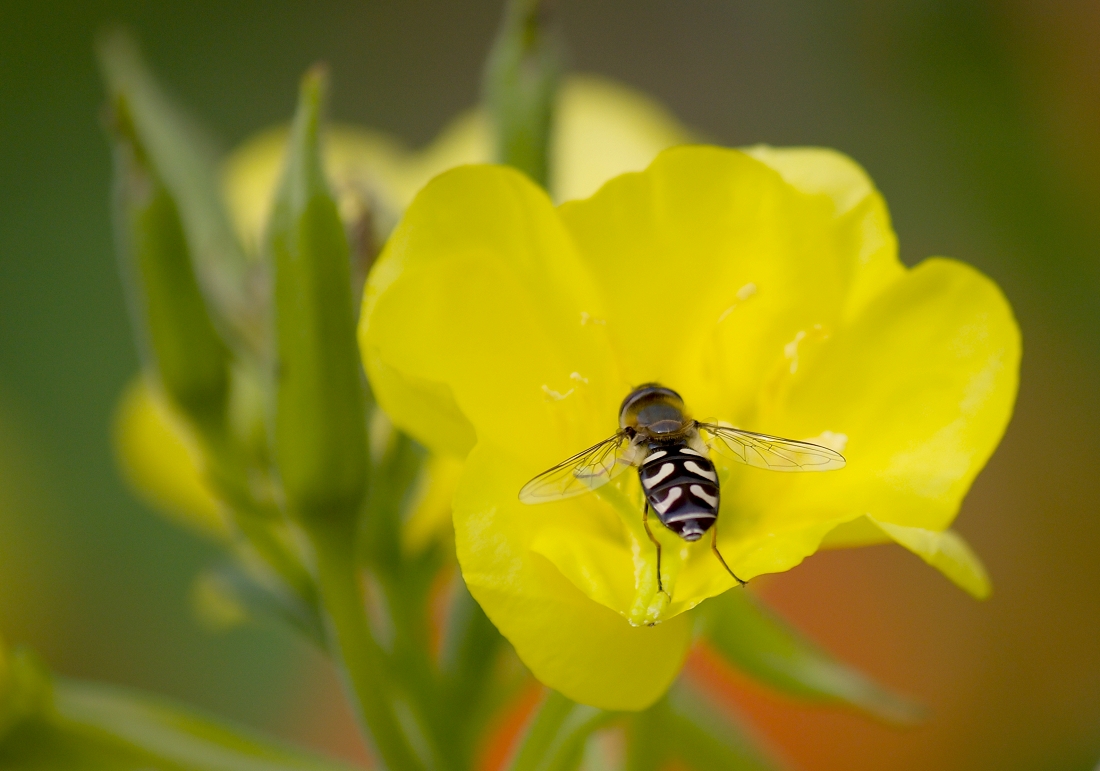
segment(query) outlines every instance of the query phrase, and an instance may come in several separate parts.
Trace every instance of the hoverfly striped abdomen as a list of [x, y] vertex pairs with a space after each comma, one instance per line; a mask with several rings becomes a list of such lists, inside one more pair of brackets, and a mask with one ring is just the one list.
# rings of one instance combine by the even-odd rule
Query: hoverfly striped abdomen
[[650, 452], [641, 463], [638, 470], [644, 494], [649, 505], [664, 525], [687, 541], [696, 541], [712, 527], [718, 515], [720, 493], [717, 473], [710, 459], [683, 443], [652, 445]]

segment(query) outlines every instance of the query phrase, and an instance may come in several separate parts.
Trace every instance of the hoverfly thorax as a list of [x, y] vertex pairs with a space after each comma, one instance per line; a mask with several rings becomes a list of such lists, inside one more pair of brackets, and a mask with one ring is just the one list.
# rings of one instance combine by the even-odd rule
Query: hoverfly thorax
[[652, 439], [675, 436], [680, 434], [693, 423], [685, 412], [684, 401], [677, 392], [654, 383], [649, 383], [634, 389], [624, 400], [621, 406], [619, 419], [621, 428], [639, 434], [646, 439]]

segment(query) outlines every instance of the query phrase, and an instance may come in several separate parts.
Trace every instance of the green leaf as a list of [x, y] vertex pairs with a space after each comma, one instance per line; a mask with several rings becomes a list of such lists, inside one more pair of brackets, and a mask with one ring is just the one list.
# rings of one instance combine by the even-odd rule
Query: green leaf
[[162, 180], [138, 136], [127, 97], [120, 95], [114, 101], [110, 126], [114, 143], [115, 184], [114, 199], [116, 237], [122, 274], [130, 288], [131, 308], [141, 347], [169, 399], [200, 428], [216, 432], [223, 426], [229, 391], [229, 355], [212, 322], [197, 281], [176, 201]]
[[325, 83], [325, 72], [314, 68], [303, 79], [282, 178], [275, 201], [266, 245], [274, 269], [277, 366], [276, 376], [275, 455], [289, 512], [303, 519], [356, 518], [366, 488], [367, 458], [364, 384], [356, 338], [349, 261], [349, 249], [335, 201], [326, 183], [321, 158], [319, 130]]
[[24, 771], [70, 769], [85, 771], [134, 771], [156, 769], [163, 771], [347, 771], [349, 767], [279, 745], [257, 735], [189, 712], [161, 700], [117, 688], [51, 677], [42, 663], [30, 651], [18, 648], [10, 658], [0, 644], [0, 767]]
[[183, 767], [143, 752], [126, 747], [112, 741], [67, 731], [52, 723], [36, 720], [21, 724], [0, 742], [0, 768], [22, 771], [57, 771], [72, 769], [83, 771], [183, 771]]
[[741, 672], [786, 695], [805, 701], [853, 707], [891, 722], [908, 723], [919, 719], [922, 711], [918, 706], [884, 689], [859, 672], [835, 659], [764, 607], [746, 591], [730, 591], [705, 603], [703, 610], [706, 636], [714, 649]]
[[575, 703], [558, 693], [551, 691], [534, 718], [511, 766], [511, 771], [571, 771], [578, 767], [583, 757], [586, 742], [593, 733], [615, 718], [615, 714], [597, 708]]
[[248, 261], [233, 230], [222, 201], [218, 172], [218, 154], [209, 140], [193, 121], [167, 97], [145, 65], [134, 42], [122, 30], [113, 30], [97, 39], [97, 56], [113, 102], [119, 97], [124, 98], [132, 113], [134, 133], [147, 153], [150, 166], [154, 168], [178, 206], [183, 226], [198, 269], [200, 283], [218, 312], [214, 321], [228, 320], [233, 338], [243, 339], [255, 349], [262, 348], [265, 329], [262, 298], [257, 296], [257, 288], [264, 284], [253, 275], [263, 266]]
[[497, 160], [519, 169], [545, 188], [548, 184], [550, 136], [554, 104], [561, 72], [560, 42], [549, 22], [549, 3], [542, 0], [510, 0], [495, 43], [486, 65], [484, 90], [495, 130]]
[[[162, 768], [169, 763], [171, 767], [196, 771], [347, 771], [347, 766], [284, 747], [249, 732], [217, 722], [171, 705], [164, 701], [113, 687], [58, 680], [55, 687], [55, 717], [51, 720], [53, 733], [63, 735], [70, 750], [93, 758], [103, 757], [104, 768], [129, 768], [129, 759], [145, 756], [145, 768]], [[81, 764], [66, 767], [86, 768]], [[122, 765], [106, 764], [120, 761]]]

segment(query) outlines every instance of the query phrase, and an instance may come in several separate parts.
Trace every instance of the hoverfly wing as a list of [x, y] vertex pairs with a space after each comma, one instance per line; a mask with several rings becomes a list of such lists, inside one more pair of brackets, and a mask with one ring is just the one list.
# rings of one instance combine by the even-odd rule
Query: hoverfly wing
[[795, 472], [832, 470], [842, 468], [846, 465], [846, 459], [841, 454], [829, 448], [808, 442], [788, 439], [742, 430], [727, 425], [712, 423], [697, 423], [697, 427], [706, 433], [705, 442], [710, 448], [725, 456], [750, 466], [776, 471]]
[[575, 496], [598, 488], [632, 466], [629, 456], [633, 447], [630, 437], [624, 430], [571, 457], [533, 478], [520, 490], [519, 497], [523, 503], [531, 504], [547, 502]]

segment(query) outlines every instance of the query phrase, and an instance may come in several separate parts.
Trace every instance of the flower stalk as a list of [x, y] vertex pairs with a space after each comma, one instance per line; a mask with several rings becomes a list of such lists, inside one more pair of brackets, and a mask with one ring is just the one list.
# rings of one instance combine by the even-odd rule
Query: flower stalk
[[365, 602], [355, 550], [354, 529], [338, 521], [318, 519], [308, 529], [316, 564], [316, 578], [324, 612], [329, 651], [341, 673], [350, 697], [361, 722], [368, 730], [373, 745], [386, 765], [396, 771], [430, 771], [443, 767], [422, 726], [418, 725], [410, 710], [398, 711], [398, 688], [387, 669], [385, 657], [373, 634], [364, 611]]
[[399, 709], [399, 694], [367, 619], [357, 552], [360, 513], [368, 481], [365, 397], [356, 344], [348, 245], [336, 204], [328, 188], [321, 160], [320, 127], [326, 80], [324, 69], [314, 68], [303, 78], [280, 190], [277, 195], [267, 238], [267, 254], [273, 266], [275, 309], [275, 459], [287, 513], [303, 527], [312, 547], [317, 588], [324, 611], [328, 644], [359, 714], [384, 762], [394, 769], [425, 771], [440, 767], [438, 757], [417, 721]]

